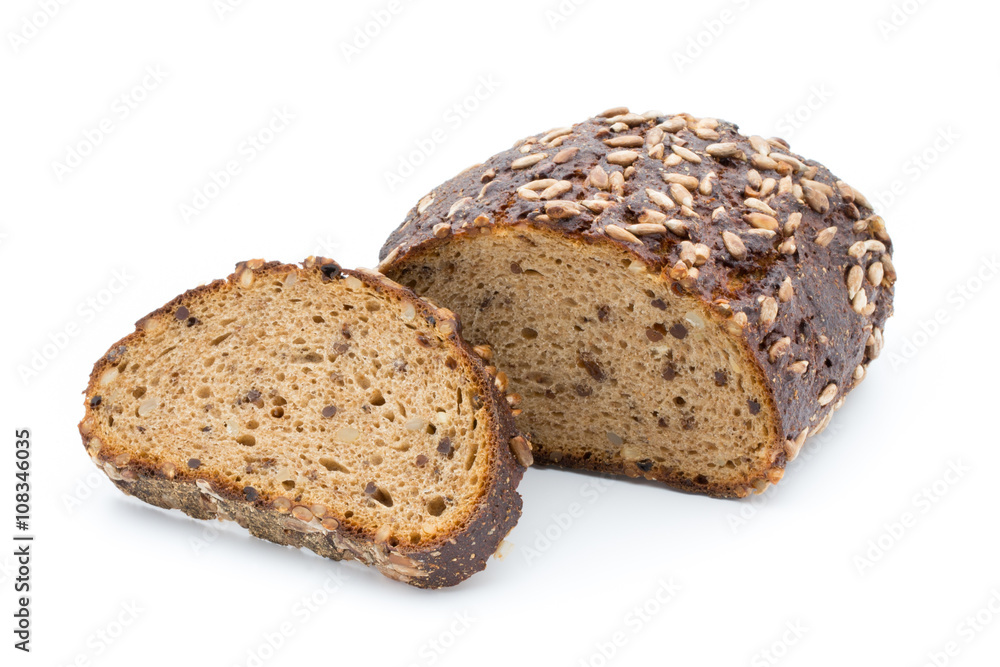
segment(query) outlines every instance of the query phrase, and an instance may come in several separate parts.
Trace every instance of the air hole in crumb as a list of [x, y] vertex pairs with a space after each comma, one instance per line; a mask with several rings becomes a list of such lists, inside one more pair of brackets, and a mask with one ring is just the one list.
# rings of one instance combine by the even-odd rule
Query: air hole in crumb
[[239, 444], [250, 447], [255, 446], [256, 442], [255, 437], [251, 435], [243, 435], [235, 439]]
[[521, 335], [526, 339], [533, 339], [537, 338], [537, 331], [531, 328], [526, 327], [521, 330]]
[[133, 397], [138, 398], [142, 397], [146, 392], [146, 386], [141, 386], [134, 389], [132, 393]]
[[316, 315], [312, 317], [313, 322], [316, 323], [321, 323], [325, 322], [324, 318], [320, 315]]
[[382, 394], [379, 390], [375, 390], [371, 397], [369, 401], [371, 405], [376, 406], [381, 406], [385, 404], [385, 400]]
[[246, 428], [253, 430], [258, 428], [259, 424], [256, 420], [251, 420], [246, 423]]
[[202, 386], [196, 390], [196, 395], [198, 398], [205, 399], [211, 397], [211, 389], [206, 386]]
[[280, 418], [284, 416], [284, 409], [280, 407], [276, 407], [271, 410], [271, 416], [275, 418]]

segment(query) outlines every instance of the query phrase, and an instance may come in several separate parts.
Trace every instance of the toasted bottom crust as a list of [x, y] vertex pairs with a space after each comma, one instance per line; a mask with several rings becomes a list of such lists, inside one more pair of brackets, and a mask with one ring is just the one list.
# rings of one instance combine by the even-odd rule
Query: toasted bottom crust
[[[282, 511], [262, 508], [250, 503], [230, 500], [189, 482], [140, 476], [133, 481], [112, 478], [113, 483], [124, 493], [157, 507], [180, 510], [193, 518], [204, 520], [216, 519], [234, 521], [255, 537], [281, 545], [308, 549], [321, 556], [336, 560], [355, 560], [378, 569], [384, 576], [421, 588], [440, 588], [454, 585], [485, 568], [489, 557], [520, 517], [522, 502], [518, 494], [502, 507], [491, 506], [489, 519], [470, 529], [467, 537], [444, 542], [432, 550], [405, 554], [390, 550], [386, 544], [374, 542], [312, 523], [307, 524]], [[469, 546], [479, 543], [482, 547], [477, 554], [469, 550]]]

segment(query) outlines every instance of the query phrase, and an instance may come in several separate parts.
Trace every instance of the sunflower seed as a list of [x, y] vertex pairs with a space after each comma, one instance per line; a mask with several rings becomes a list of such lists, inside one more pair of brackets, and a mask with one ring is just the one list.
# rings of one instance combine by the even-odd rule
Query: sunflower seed
[[859, 204], [864, 207], [869, 209], [873, 209], [869, 201], [862, 193], [855, 189], [851, 187], [854, 197], [854, 203]]
[[620, 136], [605, 140], [604, 142], [608, 147], [627, 148], [632, 148], [639, 147], [644, 145], [644, 141], [643, 137], [636, 135], [620, 135]]
[[528, 168], [538, 163], [547, 157], [547, 153], [537, 153], [518, 158], [511, 163], [511, 169], [518, 170]]
[[853, 203], [855, 195], [852, 188], [844, 182], [840, 180], [835, 181], [835, 186], [842, 199], [847, 203]]
[[637, 126], [646, 123], [648, 119], [641, 115], [633, 113], [623, 113], [609, 119], [609, 122], [616, 123], [622, 123], [630, 127]]
[[778, 250], [781, 254], [790, 255], [794, 254], [797, 250], [796, 241], [794, 236], [790, 236], [782, 241], [778, 246]]
[[450, 224], [442, 222], [434, 225], [432, 229], [433, 235], [437, 238], [444, 238], [450, 235], [452, 230]]
[[589, 175], [589, 179], [592, 185], [602, 190], [607, 190], [609, 185], [609, 180], [607, 172], [599, 165], [595, 165], [592, 169]]
[[868, 305], [866, 291], [862, 288], [856, 293], [852, 300], [852, 307], [855, 312], [859, 314], [863, 314], [864, 308]]
[[557, 164], [563, 164], [573, 159], [579, 151], [579, 147], [569, 147], [558, 152], [553, 158], [553, 162]]
[[581, 214], [582, 212], [575, 202], [563, 200], [548, 201], [545, 205], [545, 214], [554, 219], [562, 219], [571, 218]]
[[558, 138], [563, 137], [572, 133], [572, 127], [565, 127], [563, 128], [554, 129], [540, 139], [540, 143], [546, 144]]
[[758, 229], [765, 229], [773, 231], [777, 231], [779, 229], [779, 225], [776, 219], [772, 216], [756, 212], [743, 214], [743, 219], [752, 226]]
[[708, 172], [701, 180], [698, 187], [698, 192], [704, 196], [711, 196], [713, 187], [712, 182], [713, 179], [717, 178], [715, 172]]
[[612, 194], [619, 196], [624, 196], [624, 175], [620, 172], [617, 171], [612, 173], [609, 178], [609, 182]]
[[838, 388], [836, 384], [830, 383], [823, 389], [818, 398], [818, 401], [821, 406], [826, 406], [835, 398], [838, 392]]
[[675, 144], [671, 146], [672, 151], [686, 161], [697, 164], [701, 163], [701, 158], [694, 152], [680, 145]]
[[647, 145], [654, 146], [662, 143], [665, 133], [661, 127], [654, 127], [645, 135], [645, 142]]
[[854, 298], [861, 288], [864, 278], [864, 271], [860, 265], [854, 265], [848, 272], [846, 282], [849, 299], [853, 301]]
[[639, 214], [638, 221], [640, 224], [644, 224], [648, 223], [662, 225], [668, 217], [664, 213], [652, 209], [646, 208]]
[[605, 227], [605, 231], [608, 236], [619, 241], [633, 243], [640, 243], [640, 240], [630, 232], [617, 225], [609, 225]]
[[677, 219], [667, 219], [664, 223], [667, 228], [674, 234], [683, 238], [688, 236], [688, 227], [685, 222]]
[[683, 241], [680, 245], [679, 259], [688, 267], [693, 267], [696, 259], [695, 255], [694, 244], [689, 241]]
[[747, 253], [746, 248], [742, 240], [736, 235], [728, 231], [723, 231], [722, 236], [725, 247], [733, 258], [739, 260], [745, 258]]
[[778, 185], [778, 193], [779, 195], [792, 193], [793, 188], [793, 184], [792, 180], [790, 176], [785, 176], [779, 180]]
[[664, 193], [653, 189], [647, 188], [645, 191], [650, 201], [664, 210], [670, 210], [676, 207], [676, 204]]
[[678, 183], [671, 183], [669, 189], [669, 193], [674, 200], [684, 206], [693, 207], [693, 198], [689, 191], [682, 185]]
[[599, 214], [615, 205], [614, 202], [603, 200], [584, 200], [579, 203], [586, 208], [591, 211]]
[[787, 368], [788, 371], [794, 374], [800, 375], [805, 373], [808, 368], [809, 364], [808, 360], [798, 360], [788, 365]]
[[884, 341], [882, 332], [880, 328], [874, 327], [867, 343], [868, 353], [869, 358], [873, 360], [879, 356], [884, 346]]
[[772, 297], [766, 295], [761, 302], [760, 323], [762, 327], [769, 329], [775, 322], [778, 312], [778, 302]]
[[887, 243], [890, 239], [884, 221], [879, 215], [875, 215], [868, 218], [868, 231], [877, 238]]
[[805, 202], [814, 210], [819, 213], [824, 214], [829, 210], [829, 201], [827, 196], [820, 190], [808, 185], [802, 185]]
[[745, 198], [744, 205], [766, 215], [773, 216], [778, 215], [772, 208], [762, 201], [756, 198]]
[[596, 115], [597, 117], [604, 118], [612, 118], [629, 113], [629, 108], [622, 106], [618, 107], [615, 107], [608, 109], [601, 113]]
[[783, 229], [784, 236], [791, 236], [796, 232], [802, 221], [802, 216], [801, 212], [794, 212], [789, 215]]
[[823, 247], [827, 247], [832, 241], [838, 230], [836, 226], [831, 226], [820, 231], [815, 238], [815, 243]]
[[523, 467], [530, 467], [533, 463], [533, 458], [531, 448], [531, 444], [522, 436], [515, 436], [509, 440], [510, 449], [519, 465]]
[[540, 194], [537, 192], [526, 187], [522, 187], [517, 189], [517, 193], [520, 198], [530, 201], [537, 201], [541, 199]]
[[759, 154], [765, 156], [769, 155], [770, 151], [770, 146], [764, 138], [758, 135], [753, 135], [749, 137], [749, 142], [755, 151]]
[[546, 200], [556, 199], [569, 192], [573, 189], [572, 183], [568, 181], [562, 180], [553, 184], [540, 193], [541, 199]]
[[450, 208], [448, 213], [445, 217], [445, 219], [449, 219], [453, 217], [458, 211], [468, 206], [472, 203], [473, 199], [470, 197], [463, 197], [456, 201]]
[[683, 174], [673, 173], [661, 171], [661, 176], [664, 181], [669, 184], [679, 184], [689, 191], [694, 191], [699, 185], [699, 181], [696, 177]]
[[435, 193], [431, 192], [420, 200], [418, 204], [417, 209], [418, 214], [422, 214], [435, 200]]
[[788, 302], [792, 299], [794, 292], [793, 284], [790, 277], [786, 276], [779, 289], [778, 293], [778, 297], [781, 302]]
[[868, 281], [874, 286], [880, 286], [884, 276], [884, 268], [882, 262], [877, 261], [869, 266], [867, 273]]
[[676, 116], [656, 126], [659, 128], [668, 133], [674, 134], [686, 128], [687, 124], [684, 118], [680, 116]]
[[765, 197], [770, 194], [774, 190], [777, 185], [777, 181], [773, 178], [769, 177], [764, 179], [763, 180], [760, 189], [760, 196], [761, 198]]
[[771, 152], [769, 157], [779, 162], [787, 164], [793, 168], [796, 173], [802, 172], [806, 169], [806, 165], [795, 157], [781, 153], [777, 153]]
[[494, 179], [496, 175], [496, 171], [494, 168], [490, 168], [482, 174], [480, 178], [480, 182], [488, 182]]
[[667, 229], [665, 225], [654, 223], [641, 223], [629, 225], [624, 229], [632, 234], [636, 236], [642, 236], [661, 233], [666, 233]]
[[881, 263], [883, 264], [884, 272], [884, 281], [890, 286], [896, 282], [896, 273], [891, 256], [887, 254], [883, 254], [881, 257]]
[[780, 358], [787, 354], [791, 346], [791, 337], [782, 337], [770, 346], [768, 352], [769, 362], [774, 363]]
[[749, 160], [752, 166], [758, 169], [765, 170], [773, 170], [777, 169], [779, 163], [770, 157], [762, 154], [755, 154], [750, 156]]
[[706, 146], [705, 151], [714, 158], [734, 158], [743, 155], [737, 143], [733, 142], [727, 142], [723, 143], [717, 143]]
[[606, 157], [608, 163], [620, 166], [630, 166], [640, 155], [634, 151], [624, 150], [611, 153]]
[[541, 191], [552, 186], [558, 182], [556, 179], [542, 179], [531, 181], [520, 187], [522, 188], [534, 191]]

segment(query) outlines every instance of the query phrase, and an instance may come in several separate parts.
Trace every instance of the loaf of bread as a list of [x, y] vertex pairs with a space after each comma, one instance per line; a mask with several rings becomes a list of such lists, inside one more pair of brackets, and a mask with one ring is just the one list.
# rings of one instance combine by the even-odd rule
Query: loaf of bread
[[538, 463], [645, 478], [677, 488], [722, 497], [743, 497], [778, 481], [807, 439], [823, 430], [883, 347], [882, 326], [891, 313], [895, 275], [886, 227], [864, 196], [819, 164], [791, 152], [783, 140], [741, 135], [735, 124], [687, 115], [637, 114], [618, 107], [577, 125], [536, 135], [466, 171], [424, 196], [383, 246], [381, 272], [459, 314], [470, 342], [491, 342], [497, 366], [524, 407], [518, 424], [533, 442]]
[[521, 500], [515, 489], [532, 457], [527, 441], [516, 433], [510, 409], [490, 370], [462, 339], [453, 313], [433, 306], [375, 272], [344, 270], [331, 260], [312, 257], [299, 267], [253, 260], [239, 264], [233, 276], [187, 292], [141, 320], [135, 331], [115, 344], [95, 365], [86, 393], [86, 415], [79, 426], [87, 452], [121, 491], [159, 507], [179, 509], [196, 519], [232, 519], [255, 536], [281, 544], [307, 548], [331, 559], [356, 559], [397, 580], [428, 589], [456, 584], [482, 568], [520, 516]]

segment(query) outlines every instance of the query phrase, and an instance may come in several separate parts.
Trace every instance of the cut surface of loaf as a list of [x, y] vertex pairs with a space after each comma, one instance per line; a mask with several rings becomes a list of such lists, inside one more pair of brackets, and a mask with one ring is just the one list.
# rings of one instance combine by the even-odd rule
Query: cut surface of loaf
[[86, 394], [87, 412], [80, 429], [89, 454], [122, 491], [159, 506], [180, 509], [197, 518], [234, 519], [260, 538], [310, 549], [329, 558], [355, 558], [396, 579], [424, 588], [455, 584], [482, 568], [520, 515], [521, 501], [515, 490], [531, 452], [516, 433], [506, 400], [480, 359], [460, 337], [459, 324], [450, 311], [438, 309], [376, 273], [344, 270], [331, 260], [311, 258], [300, 267], [254, 260], [240, 264], [230, 278], [187, 292], [139, 322], [135, 333], [118, 342], [95, 366]]
[[536, 462], [651, 479], [682, 489], [725, 497], [742, 497], [778, 481], [807, 438], [822, 431], [882, 348], [882, 326], [891, 312], [895, 276], [886, 226], [859, 193], [818, 164], [792, 153], [782, 140], [742, 136], [734, 124], [686, 115], [634, 114], [618, 108], [580, 124], [533, 136], [435, 189], [420, 201], [382, 248], [382, 272], [460, 315], [469, 342], [492, 344], [495, 362], [523, 403], [518, 425], [531, 437]]

